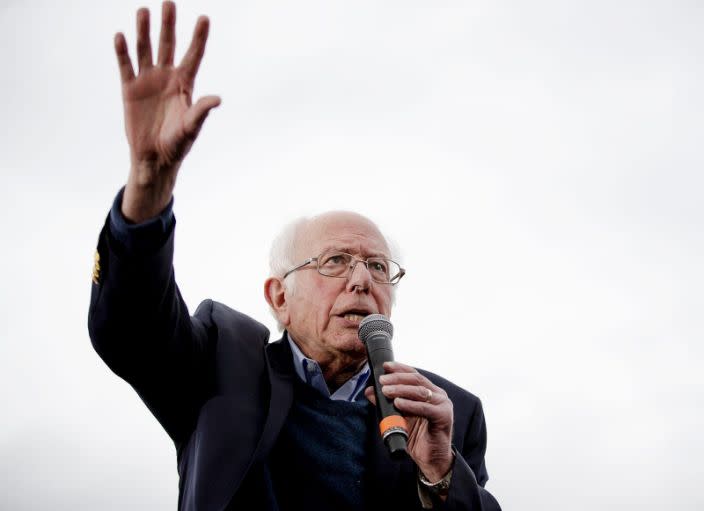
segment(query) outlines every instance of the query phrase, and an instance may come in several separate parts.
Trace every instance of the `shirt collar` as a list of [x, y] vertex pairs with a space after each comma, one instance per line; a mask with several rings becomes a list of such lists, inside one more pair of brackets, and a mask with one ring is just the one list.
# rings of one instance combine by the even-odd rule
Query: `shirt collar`
[[367, 399], [362, 392], [368, 379], [370, 371], [367, 361], [360, 370], [335, 391], [331, 394], [323, 376], [322, 371], [318, 363], [314, 360], [306, 357], [288, 333], [286, 331], [286, 338], [290, 345], [292, 353], [295, 372], [302, 381], [310, 385], [322, 394], [327, 397], [334, 400], [355, 401], [359, 399]]

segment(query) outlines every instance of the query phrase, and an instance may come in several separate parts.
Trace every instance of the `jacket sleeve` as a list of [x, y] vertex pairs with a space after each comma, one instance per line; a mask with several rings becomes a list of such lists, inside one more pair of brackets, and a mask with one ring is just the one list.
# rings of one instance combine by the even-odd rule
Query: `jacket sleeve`
[[461, 448], [454, 446], [455, 458], [452, 477], [448, 497], [444, 503], [439, 503], [433, 509], [452, 510], [493, 511], [502, 511], [497, 501], [484, 487], [488, 479], [484, 456], [487, 444], [486, 425], [481, 403], [476, 397], [475, 405]]
[[453, 449], [455, 458], [448, 496], [444, 502], [433, 498], [433, 510], [460, 511], [501, 511], [499, 503], [484, 487], [489, 479], [485, 461], [485, 456], [487, 445], [487, 432], [486, 423], [481, 402], [479, 398], [450, 382], [432, 373], [421, 371], [437, 385], [445, 390], [453, 403], [454, 416]]
[[192, 319], [176, 285], [173, 268], [174, 222], [159, 242], [139, 250], [129, 250], [111, 234], [109, 216], [99, 236], [88, 319], [88, 329], [93, 346], [112, 371], [132, 385], [177, 446], [186, 439], [194, 427], [199, 408], [212, 387], [213, 331], [207, 310]]

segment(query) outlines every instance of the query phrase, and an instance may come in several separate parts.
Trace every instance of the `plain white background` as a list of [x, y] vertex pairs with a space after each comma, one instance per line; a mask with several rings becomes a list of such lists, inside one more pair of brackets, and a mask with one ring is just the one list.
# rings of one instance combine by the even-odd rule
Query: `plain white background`
[[[293, 216], [349, 208], [372, 217], [400, 245], [408, 274], [400, 286], [394, 319], [396, 358], [442, 374], [483, 398], [488, 425], [488, 487], [507, 510], [691, 510], [702, 509], [704, 303], [702, 175], [704, 12], [699, 1], [575, 1], [501, 2], [331, 1], [262, 2], [181, 1], [178, 6], [179, 59], [199, 13], [211, 16], [211, 34], [195, 94], [221, 93], [224, 104], [211, 114], [180, 175], [174, 208], [178, 221], [175, 266], [182, 292], [191, 309], [210, 296], [273, 326], [262, 295], [270, 239]], [[176, 508], [177, 478], [173, 445], [129, 386], [110, 373], [91, 349], [86, 327], [93, 253], [100, 226], [129, 169], [117, 69], [112, 47], [113, 33], [123, 30], [133, 50], [135, 4], [128, 2], [4, 2], [0, 3], [0, 169], [1, 173], [0, 329], [0, 508], [11, 510], [151, 510]], [[161, 6], [149, 1], [157, 25]]]

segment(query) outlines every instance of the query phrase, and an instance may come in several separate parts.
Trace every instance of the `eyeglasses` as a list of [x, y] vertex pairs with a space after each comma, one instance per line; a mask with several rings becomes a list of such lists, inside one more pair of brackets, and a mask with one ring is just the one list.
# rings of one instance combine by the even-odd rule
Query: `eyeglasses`
[[405, 271], [399, 264], [392, 260], [381, 257], [371, 257], [365, 260], [357, 258], [350, 254], [338, 251], [327, 251], [317, 257], [309, 258], [285, 273], [283, 277], [284, 279], [292, 273], [314, 262], [316, 263], [318, 273], [324, 276], [339, 278], [346, 278], [352, 274], [357, 263], [360, 262], [364, 264], [368, 270], [373, 281], [380, 283], [394, 285], [398, 283], [405, 273]]

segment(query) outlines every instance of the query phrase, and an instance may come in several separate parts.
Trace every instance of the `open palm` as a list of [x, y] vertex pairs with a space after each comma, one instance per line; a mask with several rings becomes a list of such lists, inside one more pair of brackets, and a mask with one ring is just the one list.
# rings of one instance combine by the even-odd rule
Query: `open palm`
[[192, 94], [196, 75], [203, 56], [208, 35], [209, 23], [207, 17], [200, 17], [197, 21], [191, 43], [180, 64], [174, 67], [176, 9], [172, 2], [164, 2], [162, 9], [162, 20], [157, 61], [153, 64], [150, 36], [149, 10], [141, 8], [137, 13], [137, 56], [139, 72], [135, 75], [124, 35], [119, 32], [115, 38], [115, 49], [121, 76], [126, 132], [130, 148], [131, 166], [130, 183], [158, 191], [152, 194], [157, 212], [169, 200], [180, 164], [192, 145], [209, 111], [220, 104], [220, 98], [216, 96], [204, 96], [193, 105]]

